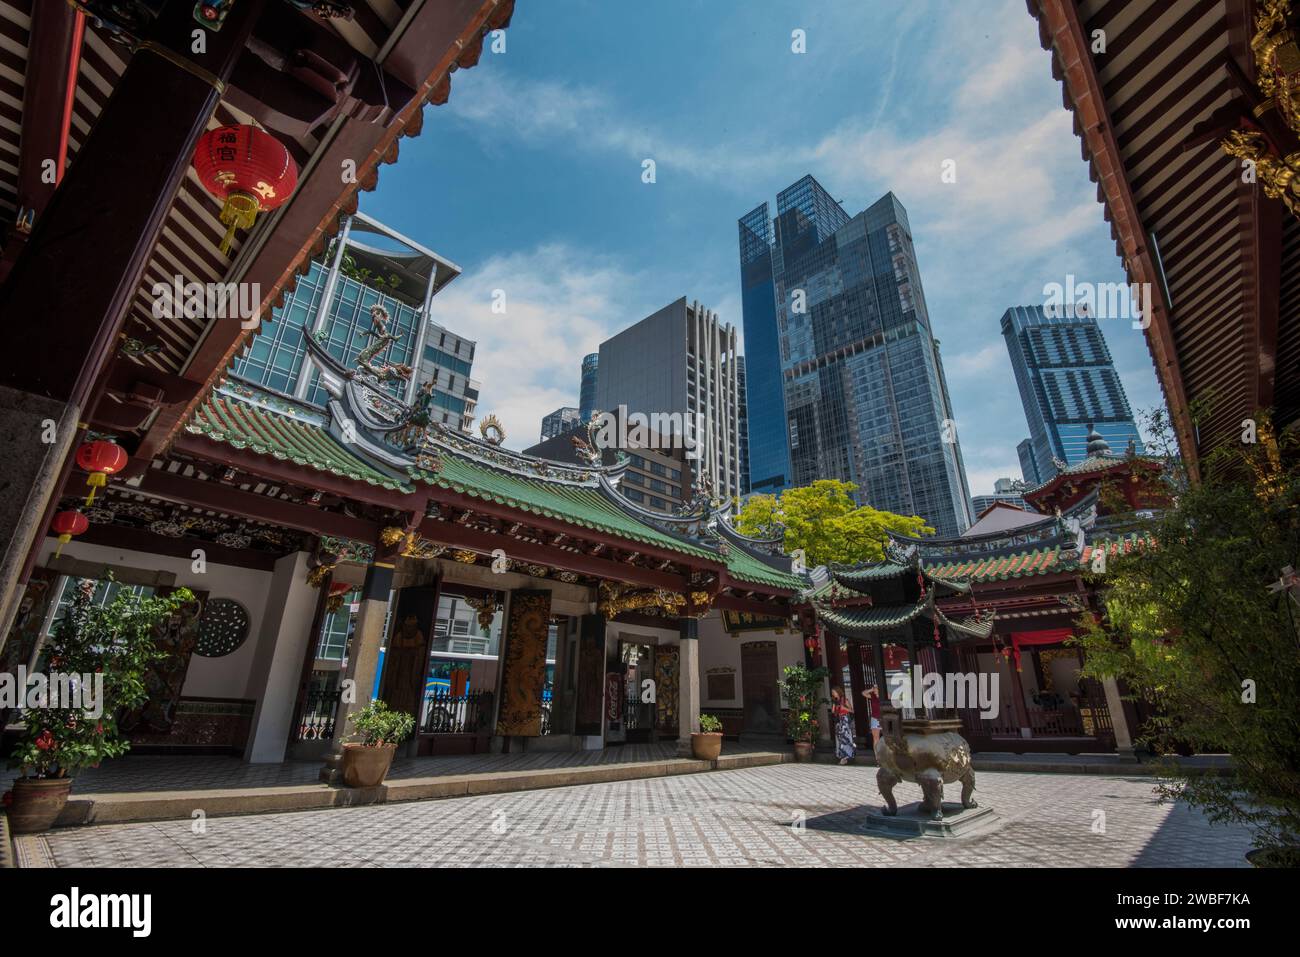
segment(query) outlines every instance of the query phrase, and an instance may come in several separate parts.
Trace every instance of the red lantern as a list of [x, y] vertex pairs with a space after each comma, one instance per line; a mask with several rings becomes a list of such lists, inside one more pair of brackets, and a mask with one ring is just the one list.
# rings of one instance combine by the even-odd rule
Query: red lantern
[[265, 131], [249, 125], [232, 125], [208, 131], [200, 140], [193, 159], [193, 165], [204, 188], [224, 202], [219, 220], [228, 227], [220, 248], [223, 254], [228, 253], [236, 228], [247, 230], [253, 226], [257, 213], [276, 209], [290, 197], [296, 185], [298, 173], [297, 165], [283, 144]]
[[67, 510], [56, 513], [51, 523], [51, 530], [57, 534], [59, 543], [55, 553], [55, 557], [60, 556], [62, 547], [75, 536], [83, 533], [88, 529], [89, 523], [86, 517], [81, 512], [74, 510]]
[[128, 462], [128, 455], [122, 447], [110, 441], [100, 440], [83, 444], [78, 448], [75, 459], [78, 467], [90, 473], [87, 484], [91, 489], [85, 503], [88, 507], [93, 501], [97, 489], [106, 486], [108, 477], [122, 470]]

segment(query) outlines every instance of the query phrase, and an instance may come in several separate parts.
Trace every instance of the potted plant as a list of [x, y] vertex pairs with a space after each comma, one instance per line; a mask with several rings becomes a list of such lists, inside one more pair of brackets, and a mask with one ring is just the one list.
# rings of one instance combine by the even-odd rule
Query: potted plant
[[722, 723], [717, 717], [707, 714], [701, 714], [699, 719], [700, 732], [691, 734], [691, 748], [693, 757], [702, 760], [714, 760], [719, 757], [722, 745]]
[[781, 692], [787, 702], [786, 719], [787, 732], [794, 743], [796, 761], [810, 761], [813, 755], [814, 741], [819, 724], [817, 716], [827, 701], [821, 693], [828, 673], [826, 668], [807, 669], [802, 664], [784, 668], [784, 677], [779, 683]]
[[354, 725], [360, 741], [344, 743], [342, 747], [342, 768], [344, 784], [351, 787], [376, 787], [382, 783], [390, 767], [397, 745], [410, 736], [415, 725], [412, 714], [392, 710], [382, 700], [376, 700], [349, 715], [347, 721]]
[[22, 772], [5, 798], [11, 829], [16, 833], [38, 833], [49, 829], [66, 805], [74, 774], [83, 767], [97, 767], [103, 759], [121, 756], [131, 745], [117, 726], [116, 714], [142, 705], [149, 698], [145, 678], [149, 665], [161, 655], [154, 642], [155, 627], [195, 597], [188, 589], [181, 588], [165, 596], [144, 598], [123, 589], [105, 606], [92, 602], [98, 581], [85, 578], [74, 589], [70, 606], [43, 648], [48, 692], [42, 707], [24, 708], [25, 730], [8, 763]]

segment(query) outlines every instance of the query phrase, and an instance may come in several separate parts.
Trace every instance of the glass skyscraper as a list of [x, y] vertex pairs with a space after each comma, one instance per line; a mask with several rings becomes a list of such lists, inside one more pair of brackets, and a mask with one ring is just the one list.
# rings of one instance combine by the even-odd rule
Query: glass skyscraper
[[589, 421], [596, 410], [596, 401], [599, 363], [599, 353], [593, 353], [585, 356], [582, 362], [579, 403], [579, 421], [585, 423]]
[[852, 218], [810, 175], [778, 194], [775, 220], [766, 202], [739, 220], [749, 439], [750, 487], [754, 493], [772, 493], [827, 477], [857, 483], [859, 502], [898, 513], [920, 515], [943, 536], [956, 536], [970, 524], [970, 497], [937, 340], [932, 335], [906, 212], [892, 192]]
[[1123, 452], [1131, 440], [1137, 452], [1143, 452], [1142, 441], [1122, 385], [1096, 319], [1068, 306], [1054, 311], [1041, 306], [1010, 307], [1000, 321], [1031, 435], [1017, 446], [1025, 481], [1034, 485], [1046, 481], [1058, 472], [1057, 461], [1072, 465], [1087, 457], [1087, 435], [1091, 424], [1116, 453]]
[[360, 213], [346, 218], [325, 262], [314, 262], [274, 314], [273, 324], [251, 340], [248, 350], [231, 364], [231, 373], [273, 390], [323, 407], [329, 399], [307, 357], [303, 329], [305, 324], [335, 357], [350, 365], [370, 343], [371, 306], [380, 305], [389, 314], [389, 332], [400, 337], [383, 355], [385, 360], [410, 365], [415, 371], [409, 381], [392, 380], [382, 386], [396, 397], [411, 402], [419, 385], [432, 380], [432, 418], [453, 427], [468, 431], [473, 421], [480, 383], [470, 378], [476, 344], [425, 318], [434, 295], [461, 273], [458, 267]]

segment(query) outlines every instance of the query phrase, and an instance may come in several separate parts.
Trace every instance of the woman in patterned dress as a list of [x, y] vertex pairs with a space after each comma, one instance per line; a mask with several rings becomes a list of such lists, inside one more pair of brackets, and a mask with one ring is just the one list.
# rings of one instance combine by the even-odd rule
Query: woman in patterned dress
[[832, 700], [831, 707], [834, 720], [836, 743], [836, 753], [840, 765], [845, 765], [855, 757], [856, 743], [852, 711], [840, 687], [832, 687], [831, 692]]

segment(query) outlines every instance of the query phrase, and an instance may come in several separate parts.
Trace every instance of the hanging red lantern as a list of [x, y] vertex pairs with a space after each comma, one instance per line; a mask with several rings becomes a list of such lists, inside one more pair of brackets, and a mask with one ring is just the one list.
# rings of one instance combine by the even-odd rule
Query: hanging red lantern
[[236, 228], [247, 230], [253, 226], [257, 213], [272, 210], [283, 204], [292, 194], [297, 182], [298, 167], [285, 146], [269, 133], [250, 125], [232, 125], [208, 131], [200, 140], [193, 159], [193, 165], [204, 188], [223, 202], [220, 219], [228, 228], [220, 247], [222, 254], [228, 253]]
[[62, 547], [70, 541], [72, 537], [83, 533], [88, 529], [89, 523], [85, 515], [75, 510], [67, 510], [56, 513], [51, 523], [51, 530], [56, 533], [59, 543], [55, 553], [55, 557], [60, 556]]
[[120, 446], [108, 440], [99, 440], [83, 444], [78, 448], [75, 459], [77, 466], [90, 474], [86, 483], [91, 489], [85, 503], [88, 507], [93, 502], [97, 489], [105, 487], [109, 476], [122, 470], [128, 462], [128, 453]]

